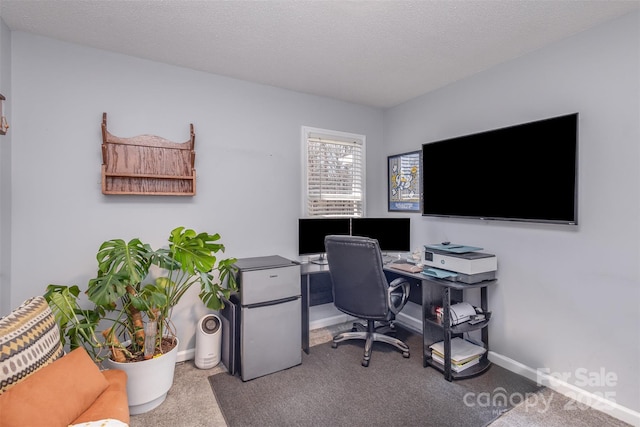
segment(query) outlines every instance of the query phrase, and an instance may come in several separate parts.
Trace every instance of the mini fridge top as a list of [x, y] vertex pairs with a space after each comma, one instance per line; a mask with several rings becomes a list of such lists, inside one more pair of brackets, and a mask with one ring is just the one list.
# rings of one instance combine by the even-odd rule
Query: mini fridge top
[[240, 303], [243, 306], [266, 303], [301, 296], [300, 281], [300, 265], [280, 256], [274, 255], [272, 256], [238, 259], [234, 265], [238, 268], [237, 281], [239, 289]]
[[294, 262], [281, 256], [277, 255], [272, 255], [270, 256], [263, 256], [259, 257], [247, 258], [238, 259], [234, 265], [240, 270], [246, 270], [244, 271], [271, 268], [284, 267], [293, 265], [297, 265]]

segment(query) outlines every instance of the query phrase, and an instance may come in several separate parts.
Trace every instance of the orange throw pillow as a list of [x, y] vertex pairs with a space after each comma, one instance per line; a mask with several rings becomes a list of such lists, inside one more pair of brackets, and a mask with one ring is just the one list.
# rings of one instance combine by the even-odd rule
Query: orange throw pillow
[[67, 426], [88, 408], [107, 387], [109, 383], [83, 348], [77, 348], [65, 356], [42, 368], [8, 390], [0, 396], [0, 426], [6, 427]]

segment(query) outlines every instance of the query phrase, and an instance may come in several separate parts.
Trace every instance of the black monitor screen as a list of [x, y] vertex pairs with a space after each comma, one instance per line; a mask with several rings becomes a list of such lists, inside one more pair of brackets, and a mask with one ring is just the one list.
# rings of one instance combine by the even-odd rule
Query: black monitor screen
[[381, 251], [386, 252], [392, 251], [403, 252], [411, 252], [410, 231], [410, 218], [352, 218], [351, 234], [355, 236], [360, 236], [372, 238], [378, 240]]
[[325, 253], [324, 241], [324, 237], [328, 235], [350, 235], [350, 218], [299, 218], [298, 239], [299, 255], [306, 255], [321, 254]]
[[578, 218], [577, 199], [578, 191], [578, 114], [576, 113], [429, 143], [422, 145], [423, 215], [496, 220], [577, 224]]

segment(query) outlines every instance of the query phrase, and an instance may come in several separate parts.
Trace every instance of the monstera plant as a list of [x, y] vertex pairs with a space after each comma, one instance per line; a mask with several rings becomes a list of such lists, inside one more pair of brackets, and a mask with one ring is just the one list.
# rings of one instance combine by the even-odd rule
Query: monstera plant
[[[223, 300], [237, 289], [234, 272], [235, 258], [220, 259], [215, 254], [226, 251], [219, 234], [198, 233], [191, 229], [179, 227], [171, 231], [168, 240], [168, 247], [156, 249], [136, 238], [126, 241], [122, 239], [108, 240], [101, 245], [96, 256], [98, 263], [97, 275], [89, 281], [86, 291], [90, 307], [85, 308], [79, 299], [82, 291], [77, 286], [49, 285], [45, 296], [56, 316], [64, 341], [72, 349], [82, 345], [98, 363], [107, 357], [117, 362], [141, 361], [145, 359], [145, 340], [147, 344], [146, 359], [156, 357], [176, 346], [176, 332], [171, 320], [172, 309], [195, 283], [200, 286], [199, 297], [209, 309], [218, 310], [223, 307]], [[154, 325], [155, 337], [146, 337], [145, 326]], [[150, 273], [152, 266], [156, 266], [161, 275], [153, 280]]]

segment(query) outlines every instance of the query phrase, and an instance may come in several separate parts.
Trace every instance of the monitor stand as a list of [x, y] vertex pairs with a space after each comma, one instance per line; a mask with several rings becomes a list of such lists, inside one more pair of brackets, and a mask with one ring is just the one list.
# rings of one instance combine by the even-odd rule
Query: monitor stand
[[310, 258], [308, 262], [311, 263], [321, 265], [328, 265], [328, 262], [326, 258], [325, 254], [321, 254], [320, 256], [319, 254], [319, 258], [313, 259]]

